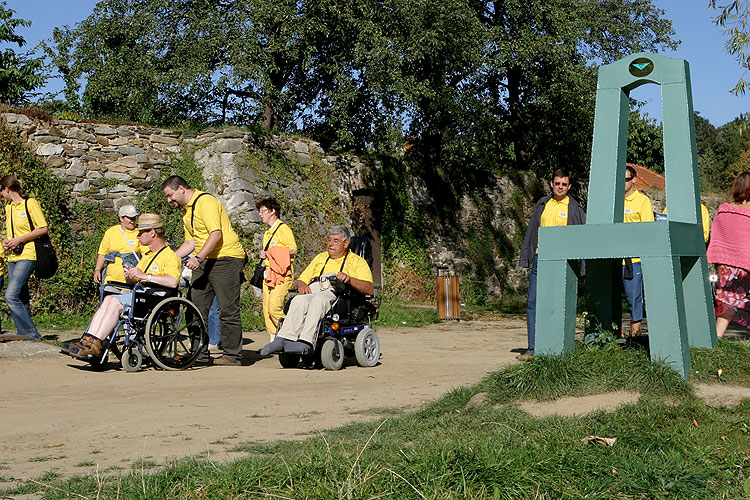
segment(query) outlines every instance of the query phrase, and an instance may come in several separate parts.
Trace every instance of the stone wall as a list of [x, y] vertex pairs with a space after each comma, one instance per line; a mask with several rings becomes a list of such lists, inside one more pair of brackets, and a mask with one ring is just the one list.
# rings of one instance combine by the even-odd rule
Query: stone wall
[[[133, 201], [160, 179], [164, 169], [170, 169], [173, 160], [189, 151], [207, 182], [206, 189], [221, 200], [235, 223], [260, 237], [262, 228], [255, 204], [256, 199], [269, 193], [282, 193], [287, 200], [298, 200], [310, 187], [303, 178], [269, 175], [267, 157], [253, 153], [272, 150], [304, 166], [316, 161], [333, 168], [330, 187], [339, 191], [339, 212], [347, 214], [354, 190], [373, 188], [377, 165], [352, 156], [327, 154], [317, 142], [298, 136], [258, 134], [235, 128], [199, 131], [180, 131], [134, 125], [112, 125], [61, 120], [39, 121], [18, 113], [2, 113], [2, 119], [6, 127], [16, 130], [56, 176], [70, 187], [71, 202], [94, 203], [113, 209]], [[432, 225], [434, 231], [428, 251], [435, 266], [444, 266], [469, 278], [473, 276], [484, 282], [488, 290], [498, 295], [508, 288], [524, 286], [525, 274], [512, 262], [519, 231], [523, 231], [531, 208], [529, 200], [537, 194], [537, 186], [528, 191], [528, 179], [497, 178], [490, 181], [484, 189], [460, 200], [460, 216], [455, 223], [445, 223], [435, 218]], [[421, 212], [429, 215], [440, 201], [430, 196], [420, 179], [410, 179], [413, 201]], [[324, 232], [328, 222], [322, 214], [313, 223], [312, 231]], [[476, 252], [481, 252], [486, 269], [477, 277]], [[484, 243], [485, 248], [475, 248], [486, 234], [491, 240]], [[310, 221], [296, 221], [309, 230]]]

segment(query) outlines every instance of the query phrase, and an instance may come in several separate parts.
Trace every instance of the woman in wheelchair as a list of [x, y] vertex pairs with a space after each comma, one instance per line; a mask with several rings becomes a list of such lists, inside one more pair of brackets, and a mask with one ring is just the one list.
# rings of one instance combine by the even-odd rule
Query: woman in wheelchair
[[[163, 223], [157, 214], [145, 213], [140, 216], [137, 227], [139, 244], [144, 248], [149, 248], [137, 266], [125, 269], [124, 275], [128, 283], [132, 285], [138, 282], [146, 282], [169, 288], [177, 288], [181, 271], [181, 259], [165, 244]], [[113, 332], [119, 321], [120, 317], [131, 306], [133, 299], [131, 290], [124, 293], [111, 295], [105, 297], [81, 339], [61, 351], [74, 357], [85, 360], [101, 355], [104, 340]]]

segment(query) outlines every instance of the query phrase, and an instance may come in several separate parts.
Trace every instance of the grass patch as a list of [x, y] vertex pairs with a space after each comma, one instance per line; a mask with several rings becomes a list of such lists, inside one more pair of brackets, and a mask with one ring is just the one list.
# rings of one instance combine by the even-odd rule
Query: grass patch
[[[718, 382], [735, 385], [750, 386], [750, 363], [744, 363], [739, 361], [750, 356], [750, 343], [746, 341], [738, 341], [719, 339], [716, 349], [691, 349], [692, 359], [692, 369], [691, 378], [698, 381], [709, 383], [714, 383]], [[718, 374], [721, 369], [721, 375]]]
[[97, 464], [93, 461], [83, 461], [85, 462], [81, 462], [75, 465], [75, 467], [87, 467], [94, 466]]
[[433, 306], [426, 306], [422, 304], [418, 304], [403, 302], [394, 299], [384, 300], [381, 304], [379, 318], [374, 324], [375, 327], [381, 327], [406, 326], [411, 327], [424, 326], [441, 322], [437, 316], [437, 309]]
[[[604, 351], [578, 347], [573, 353], [558, 357], [537, 357], [533, 361], [503, 368], [473, 387], [460, 388], [416, 411], [395, 414], [372, 422], [350, 424], [300, 442], [240, 443], [229, 451], [246, 453], [243, 458], [221, 465], [198, 459], [184, 459], [151, 473], [142, 473], [140, 464], [117, 485], [116, 477], [106, 478], [100, 498], [179, 498], [450, 499], [684, 499], [746, 498], [744, 486], [750, 474], [750, 399], [731, 409], [709, 407], [695, 397], [691, 385], [662, 363], [652, 364], [644, 350], [618, 347]], [[600, 393], [614, 390], [636, 390], [643, 395], [637, 403], [623, 406], [612, 412], [597, 412], [581, 417], [554, 416], [537, 419], [518, 409], [516, 402], [525, 399], [549, 400], [560, 397]], [[750, 347], [741, 343], [720, 342], [715, 353], [693, 352], [698, 373], [725, 359], [733, 360], [732, 380], [742, 381], [750, 365]], [[46, 490], [46, 498], [95, 497], [99, 489], [95, 477], [90, 475], [55, 484], [60, 490]], [[581, 439], [591, 434], [618, 438], [614, 448], [581, 444]], [[465, 407], [468, 400], [478, 392], [488, 392], [490, 404], [480, 407]]]

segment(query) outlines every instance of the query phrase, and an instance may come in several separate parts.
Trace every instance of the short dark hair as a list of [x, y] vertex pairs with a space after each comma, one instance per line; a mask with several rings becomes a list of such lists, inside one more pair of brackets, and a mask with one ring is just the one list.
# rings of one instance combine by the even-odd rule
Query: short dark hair
[[568, 170], [563, 168], [559, 168], [553, 172], [552, 177], [553, 180], [557, 177], [561, 178], [566, 177], [570, 180], [572, 180], [570, 174]]
[[256, 202], [256, 209], [260, 210], [263, 207], [268, 208], [266, 209], [275, 211], [276, 216], [280, 218], [281, 208], [279, 203], [274, 197], [270, 197], [259, 200], [261, 201]]
[[190, 185], [185, 179], [178, 175], [172, 175], [165, 180], [162, 184], [162, 190], [169, 186], [173, 190], [175, 190], [182, 186], [187, 189], [191, 189]]
[[626, 173], [630, 173], [632, 177], [637, 177], [637, 173], [636, 171], [632, 166], [628, 165], [626, 167]]
[[18, 179], [15, 175], [9, 174], [11, 175], [6, 175], [0, 178], [0, 186], [7, 188], [11, 191], [18, 193], [23, 199], [28, 199], [28, 195], [23, 190]]
[[750, 172], [745, 171], [739, 174], [736, 178], [730, 190], [730, 196], [735, 203], [741, 203], [746, 201], [750, 201]]

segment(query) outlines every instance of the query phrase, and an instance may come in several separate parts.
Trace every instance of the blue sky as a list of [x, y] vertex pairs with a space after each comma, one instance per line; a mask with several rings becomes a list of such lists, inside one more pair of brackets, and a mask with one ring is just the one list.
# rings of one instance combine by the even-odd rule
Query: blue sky
[[[712, 22], [713, 11], [707, 10], [708, 0], [656, 0], [656, 5], [666, 11], [666, 16], [672, 20], [678, 37], [682, 42], [676, 52], [664, 52], [666, 56], [686, 59], [690, 62], [694, 109], [717, 126], [732, 120], [741, 113], [750, 111], [750, 96], [737, 97], [729, 93], [742, 74], [735, 60], [724, 52], [724, 40], [721, 31]], [[18, 33], [26, 38], [29, 47], [36, 45], [40, 40], [51, 37], [53, 27], [67, 25], [71, 26], [87, 17], [93, 10], [96, 0], [7, 0], [8, 7], [16, 11], [18, 17], [32, 21], [32, 27], [19, 29]], [[661, 116], [659, 88], [655, 85], [647, 85], [635, 90], [632, 97], [648, 103], [645, 108], [649, 115], [660, 120]], [[50, 87], [58, 89], [63, 85], [57, 82], [51, 82]]]

